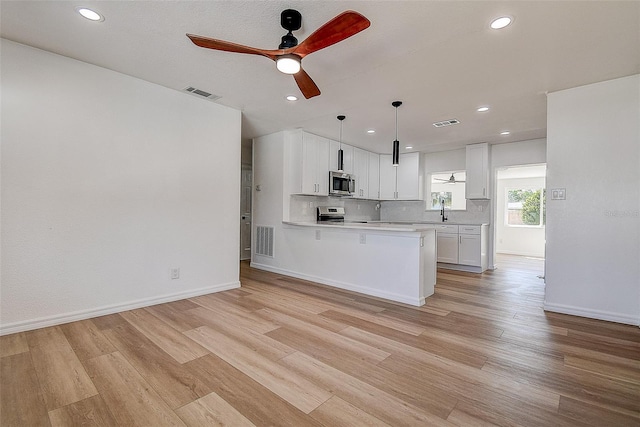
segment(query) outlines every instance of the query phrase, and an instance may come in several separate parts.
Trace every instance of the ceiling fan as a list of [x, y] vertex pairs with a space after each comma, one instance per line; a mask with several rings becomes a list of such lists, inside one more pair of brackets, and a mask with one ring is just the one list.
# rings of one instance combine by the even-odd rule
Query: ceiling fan
[[451, 176], [449, 179], [435, 178], [434, 178], [435, 180], [444, 181], [444, 183], [449, 183], [453, 184], [458, 183], [463, 183], [467, 181], [461, 180], [457, 180], [454, 175], [453, 172]]
[[289, 32], [282, 37], [281, 43], [277, 50], [267, 50], [241, 45], [226, 41], [189, 34], [186, 35], [196, 45], [205, 48], [230, 52], [261, 55], [275, 61], [279, 71], [288, 74], [293, 74], [295, 80], [303, 95], [308, 99], [321, 94], [320, 90], [312, 79], [301, 67], [301, 61], [305, 56], [346, 39], [369, 27], [371, 22], [362, 15], [353, 11], [345, 11], [326, 23], [299, 44], [292, 32], [300, 29], [302, 17], [298, 10], [288, 9], [281, 12], [281, 26]]

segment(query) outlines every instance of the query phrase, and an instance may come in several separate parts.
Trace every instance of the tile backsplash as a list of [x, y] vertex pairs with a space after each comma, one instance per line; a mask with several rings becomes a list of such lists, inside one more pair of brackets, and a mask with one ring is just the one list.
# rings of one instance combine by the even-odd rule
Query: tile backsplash
[[[311, 222], [316, 220], [316, 207], [321, 206], [336, 206], [345, 208], [345, 219], [353, 221], [405, 221], [428, 222], [441, 222], [440, 211], [425, 211], [425, 201], [377, 201], [338, 197], [328, 197], [297, 195], [291, 195], [290, 200], [290, 220], [296, 222]], [[460, 223], [477, 224], [490, 222], [490, 200], [467, 200], [467, 211], [447, 211], [448, 223]]]
[[[381, 202], [380, 217], [381, 221], [406, 221], [429, 222], [441, 222], [440, 210], [425, 210], [426, 205], [424, 201], [385, 201]], [[473, 224], [490, 223], [490, 200], [467, 200], [467, 210], [463, 211], [446, 211], [446, 215], [450, 223], [463, 223]]]
[[380, 202], [376, 201], [339, 197], [327, 197], [296, 195], [290, 196], [290, 220], [296, 222], [301, 222], [316, 221], [317, 207], [320, 206], [345, 207], [345, 219], [355, 221], [375, 221], [380, 220]]

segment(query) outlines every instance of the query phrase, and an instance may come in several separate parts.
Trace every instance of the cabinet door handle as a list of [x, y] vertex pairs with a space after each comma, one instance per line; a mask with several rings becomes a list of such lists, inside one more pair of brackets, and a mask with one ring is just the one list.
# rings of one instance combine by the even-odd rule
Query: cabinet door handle
[[462, 237], [460, 234], [459, 239], [459, 243], [462, 243]]

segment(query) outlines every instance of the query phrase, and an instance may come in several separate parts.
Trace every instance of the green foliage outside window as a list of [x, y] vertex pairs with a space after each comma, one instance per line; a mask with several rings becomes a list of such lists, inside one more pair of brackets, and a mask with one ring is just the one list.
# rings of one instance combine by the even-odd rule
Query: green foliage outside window
[[531, 189], [518, 189], [514, 190], [508, 190], [507, 197], [509, 205], [508, 225], [540, 225], [545, 223], [544, 202], [545, 195], [542, 189], [533, 190]]

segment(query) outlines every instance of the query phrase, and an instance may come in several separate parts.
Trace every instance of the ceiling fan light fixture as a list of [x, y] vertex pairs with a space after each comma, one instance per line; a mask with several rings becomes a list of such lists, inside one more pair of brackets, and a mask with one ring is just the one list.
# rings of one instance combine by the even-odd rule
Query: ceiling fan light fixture
[[283, 55], [277, 58], [276, 63], [277, 69], [281, 72], [287, 74], [295, 74], [299, 72], [301, 68], [300, 58], [296, 55], [292, 54], [286, 54], [288, 55]]

